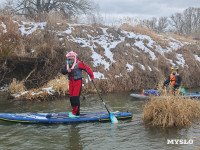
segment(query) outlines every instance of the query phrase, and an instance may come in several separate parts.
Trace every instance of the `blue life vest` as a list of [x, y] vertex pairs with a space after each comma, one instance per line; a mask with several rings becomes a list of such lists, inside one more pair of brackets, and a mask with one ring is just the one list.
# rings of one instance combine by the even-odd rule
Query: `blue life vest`
[[75, 65], [73, 70], [72, 73], [68, 73], [68, 80], [70, 80], [70, 77], [73, 77], [74, 80], [77, 80], [82, 79], [82, 69], [80, 69], [78, 68], [79, 60]]

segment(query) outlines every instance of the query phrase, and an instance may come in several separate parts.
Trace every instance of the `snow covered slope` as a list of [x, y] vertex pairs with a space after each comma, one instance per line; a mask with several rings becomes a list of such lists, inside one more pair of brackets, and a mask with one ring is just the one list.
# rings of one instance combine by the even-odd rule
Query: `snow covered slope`
[[[164, 74], [168, 72], [171, 65], [178, 65], [183, 70], [191, 66], [191, 60], [199, 64], [200, 60], [200, 47], [193, 42], [185, 39], [177, 39], [167, 35], [145, 34], [135, 30], [123, 28], [115, 29], [111, 27], [95, 27], [83, 24], [56, 23], [57, 28], [52, 28], [51, 32], [55, 33], [64, 47], [65, 47], [66, 41], [71, 43], [70, 47], [74, 47], [72, 49], [66, 48], [66, 52], [72, 50], [78, 53], [80, 59], [84, 54], [84, 58], [89, 56], [92, 62], [88, 62], [94, 71], [95, 78], [102, 80], [109, 80], [113, 82], [113, 86], [106, 83], [102, 83], [98, 86], [106, 86], [112, 91], [116, 89], [118, 85], [123, 89], [128, 90], [134, 90], [143, 88], [144, 86], [149, 87], [157, 83], [157, 79], [162, 75], [167, 76]], [[48, 23], [44, 22], [39, 23], [19, 21], [14, 21], [18, 26], [22, 36], [27, 36], [42, 32], [46, 27]], [[3, 30], [3, 32], [7, 32], [6, 24], [0, 21], [0, 26]], [[191, 51], [188, 51], [190, 46], [193, 47]], [[85, 78], [85, 82], [88, 82], [88, 78]], [[190, 59], [187, 59], [189, 55]]]

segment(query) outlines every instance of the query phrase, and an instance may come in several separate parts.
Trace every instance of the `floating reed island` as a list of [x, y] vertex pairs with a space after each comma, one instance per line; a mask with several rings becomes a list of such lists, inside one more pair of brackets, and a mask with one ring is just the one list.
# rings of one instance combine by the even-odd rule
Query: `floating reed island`
[[190, 123], [197, 121], [200, 117], [200, 101], [197, 100], [199, 99], [195, 99], [185, 98], [181, 97], [179, 93], [171, 94], [170, 93], [165, 91], [165, 96], [161, 98], [151, 97], [149, 102], [146, 103], [144, 107], [143, 120], [145, 124], [150, 126], [157, 127], [161, 127], [165, 128], [172, 127], [180, 127], [178, 128], [188, 127], [192, 124]]

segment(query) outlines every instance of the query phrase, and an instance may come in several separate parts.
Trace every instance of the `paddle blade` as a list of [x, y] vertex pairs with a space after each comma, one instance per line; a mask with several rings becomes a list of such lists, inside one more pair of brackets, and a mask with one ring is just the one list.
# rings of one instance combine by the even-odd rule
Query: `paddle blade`
[[112, 123], [118, 123], [118, 121], [116, 117], [111, 113], [110, 114], [110, 118]]

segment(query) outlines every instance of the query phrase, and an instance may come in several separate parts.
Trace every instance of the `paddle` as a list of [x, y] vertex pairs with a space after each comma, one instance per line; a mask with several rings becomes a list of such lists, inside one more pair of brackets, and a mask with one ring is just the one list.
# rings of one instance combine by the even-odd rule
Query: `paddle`
[[91, 78], [89, 73], [83, 61], [82, 62], [83, 64], [86, 70], [86, 71], [88, 74], [94, 86], [97, 91], [97, 92], [103, 103], [108, 113], [109, 113], [110, 119], [112, 123], [118, 123], [118, 121], [116, 117], [111, 113], [110, 112], [107, 107], [104, 101], [97, 88], [94, 82]]

